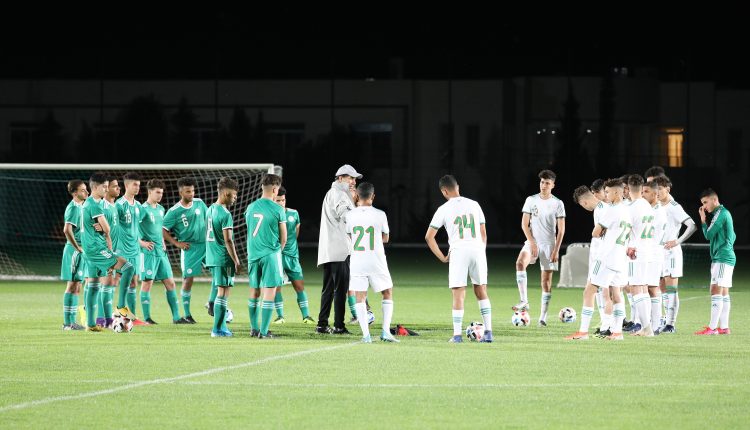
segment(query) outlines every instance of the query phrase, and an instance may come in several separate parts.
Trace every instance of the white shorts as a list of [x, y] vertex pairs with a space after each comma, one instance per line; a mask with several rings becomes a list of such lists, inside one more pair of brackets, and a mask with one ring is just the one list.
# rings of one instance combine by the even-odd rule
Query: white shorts
[[664, 260], [662, 272], [662, 276], [666, 277], [679, 278], [683, 276], [683, 255], [681, 246], [677, 246], [665, 251], [664, 256]]
[[380, 292], [393, 287], [392, 279], [389, 274], [382, 274], [378, 275], [350, 276], [349, 291], [366, 292], [371, 285], [373, 291]]
[[725, 288], [732, 288], [732, 277], [734, 268], [735, 267], [725, 263], [711, 263], [711, 277], [710, 284]]
[[[537, 244], [538, 250], [538, 258], [532, 256], [529, 264], [536, 264], [537, 258], [540, 264], [540, 270], [547, 271], [558, 271], [558, 262], [552, 263], [551, 260], [551, 256], [555, 245], [547, 244]], [[528, 241], [526, 241], [521, 251], [522, 252], [527, 252], [531, 256], [531, 249], [530, 245]]]
[[471, 283], [477, 285], [487, 285], [487, 262], [485, 249], [454, 249], [450, 251], [449, 270], [449, 288], [467, 287], [467, 277], [471, 278]]
[[607, 288], [612, 286], [617, 287], [622, 287], [627, 285], [628, 278], [626, 273], [614, 271], [606, 267], [604, 263], [600, 260], [595, 260], [591, 273], [591, 283], [595, 286], [602, 288]]
[[647, 262], [646, 282], [647, 283], [643, 285], [653, 286], [660, 286], [660, 281], [662, 274], [662, 262]]
[[631, 286], [643, 286], [648, 284], [647, 279], [648, 266], [648, 262], [644, 261], [628, 261], [628, 284]]

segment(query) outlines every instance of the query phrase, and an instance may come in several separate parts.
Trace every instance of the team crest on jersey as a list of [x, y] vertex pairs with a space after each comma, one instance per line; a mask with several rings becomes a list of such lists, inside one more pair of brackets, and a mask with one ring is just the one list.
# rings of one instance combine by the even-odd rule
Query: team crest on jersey
[[531, 212], [532, 216], [534, 216], [538, 217], [539, 211], [538, 207], [535, 204], [533, 207], [532, 205]]
[[295, 220], [293, 216], [289, 216], [288, 218], [288, 222], [294, 222], [294, 220]]

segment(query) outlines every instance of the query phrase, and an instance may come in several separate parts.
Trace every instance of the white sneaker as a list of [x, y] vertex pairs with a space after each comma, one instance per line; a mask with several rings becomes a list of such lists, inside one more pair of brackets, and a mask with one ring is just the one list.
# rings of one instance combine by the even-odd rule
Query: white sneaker
[[515, 312], [529, 311], [529, 307], [528, 302], [519, 302], [519, 303], [513, 306], [512, 309]]

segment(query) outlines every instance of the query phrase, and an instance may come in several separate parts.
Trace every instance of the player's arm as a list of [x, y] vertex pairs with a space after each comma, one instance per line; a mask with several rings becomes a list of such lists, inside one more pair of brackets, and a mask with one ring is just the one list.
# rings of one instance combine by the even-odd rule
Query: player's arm
[[604, 234], [606, 230], [606, 228], [600, 224], [596, 224], [592, 232], [592, 237], [594, 238], [598, 238], [603, 237]]
[[111, 229], [106, 217], [103, 214], [95, 217], [96, 222], [100, 225], [102, 229], [102, 233], [104, 236], [107, 244], [107, 248], [112, 251], [112, 240], [110, 235]]
[[165, 226], [162, 230], [164, 241], [165, 239], [165, 243], [167, 242], [180, 249], [185, 250], [189, 249], [189, 243], [185, 242], [181, 242], [175, 239], [170, 233]]
[[67, 240], [77, 251], [82, 253], [83, 251], [81, 247], [77, 242], [74, 235], [73, 228], [74, 226], [70, 223], [65, 222], [63, 231], [65, 236]]
[[386, 233], [382, 233], [382, 243], [385, 244], [389, 242], [389, 234]]
[[538, 248], [535, 239], [534, 239], [530, 228], [530, 224], [531, 214], [525, 211], [522, 216], [522, 223], [521, 227], [526, 239], [529, 243], [531, 248], [532, 258], [536, 258], [538, 255]]
[[559, 257], [560, 250], [563, 240], [565, 232], [565, 217], [557, 217], [557, 229], [555, 245], [553, 252], [551, 256], [551, 262], [557, 262]]
[[682, 235], [676, 240], [672, 240], [665, 243], [665, 248], [670, 249], [685, 242], [688, 239], [697, 231], [697, 227], [695, 223], [692, 218], [688, 218], [683, 221], [682, 225], [686, 225], [686, 228]]
[[283, 220], [279, 222], [279, 232], [280, 244], [282, 251], [285, 247], [288, 239], [287, 234], [287, 227], [286, 222]]
[[236, 251], [232, 233], [233, 231], [232, 227], [225, 227], [222, 231], [226, 249], [230, 257], [235, 265], [235, 269], [236, 273], [239, 273], [241, 266], [238, 256]]
[[433, 253], [441, 262], [446, 263], [449, 261], [449, 256], [444, 255], [440, 249], [435, 239], [436, 234], [438, 230], [430, 225], [427, 230], [425, 237], [427, 243], [429, 248]]
[[484, 223], [480, 223], [480, 235], [482, 240], [485, 245], [487, 244], [487, 239], [486, 224]]

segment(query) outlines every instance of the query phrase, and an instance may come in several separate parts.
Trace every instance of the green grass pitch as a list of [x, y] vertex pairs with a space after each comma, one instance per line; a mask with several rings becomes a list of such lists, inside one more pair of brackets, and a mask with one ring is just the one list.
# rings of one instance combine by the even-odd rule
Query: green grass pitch
[[[554, 289], [548, 327], [512, 327], [510, 306], [517, 301], [513, 263], [516, 251], [490, 252], [490, 296], [493, 306], [494, 344], [447, 344], [451, 328], [451, 302], [447, 284], [447, 269], [424, 250], [388, 252], [395, 285], [395, 321], [421, 333], [419, 337], [402, 338], [401, 344], [359, 344], [359, 326], [349, 326], [353, 336], [316, 335], [312, 326], [303, 325], [291, 288], [285, 290], [285, 325], [271, 327], [282, 337], [267, 342], [248, 338], [247, 285], [235, 286], [229, 301], [235, 316], [232, 339], [210, 339], [210, 320], [202, 306], [208, 294], [208, 285], [197, 285], [193, 294], [193, 312], [199, 324], [192, 326], [171, 325], [162, 286], [154, 286], [152, 309], [159, 326], [137, 327], [129, 334], [61, 332], [62, 283], [5, 282], [0, 284], [0, 428], [358, 428], [702, 428], [744, 428], [750, 421], [750, 360], [749, 273], [742, 265], [735, 269], [730, 336], [700, 337], [691, 334], [708, 321], [710, 297], [706, 288], [683, 288], [678, 333], [649, 339], [626, 337], [624, 342], [609, 342], [593, 338], [587, 342], [565, 342], [562, 337], [577, 330], [577, 323], [563, 325], [556, 316], [559, 309], [570, 305], [580, 312], [582, 289]], [[308, 251], [303, 257], [312, 314], [317, 318], [321, 275]], [[538, 267], [529, 271], [533, 323], [539, 308]], [[468, 292], [464, 324], [481, 320], [476, 302]], [[375, 314], [374, 335], [381, 320], [379, 295], [369, 293]]]

